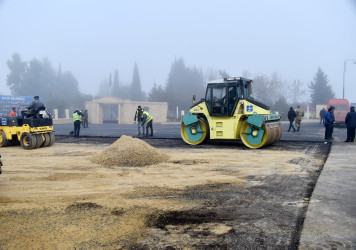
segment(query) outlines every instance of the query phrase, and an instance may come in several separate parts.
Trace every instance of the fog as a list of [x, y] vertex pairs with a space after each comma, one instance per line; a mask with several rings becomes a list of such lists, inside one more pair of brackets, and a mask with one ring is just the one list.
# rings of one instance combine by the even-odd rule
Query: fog
[[119, 74], [120, 84], [131, 84], [134, 66], [137, 62], [143, 91], [148, 92], [155, 82], [164, 86], [175, 58], [183, 58], [187, 66], [196, 67], [204, 71], [211, 69], [224, 70], [232, 76], [241, 76], [245, 70], [252, 75], [261, 74], [271, 75], [276, 72], [285, 81], [301, 80], [306, 88], [320, 67], [328, 77], [337, 98], [343, 97], [343, 78], [345, 74], [345, 98], [352, 102], [356, 102], [356, 65], [351, 60], [346, 62], [346, 70], [344, 75], [344, 61], [351, 59], [356, 60], [356, 5], [354, 0], [298, 0], [293, 1], [277, 0], [262, 1], [224, 0], [219, 1], [201, 0], [190, 1], [186, 0], [172, 1], [163, 0], [141, 1], [133, 0], [127, 1], [51, 0], [0, 1], [0, 94], [12, 94], [6, 84], [6, 78], [9, 71], [6, 63], [15, 52], [25, 61], [47, 57], [56, 69], [60, 64], [63, 70], [71, 71], [79, 83], [80, 91], [87, 94], [96, 95], [101, 82], [118, 70]]

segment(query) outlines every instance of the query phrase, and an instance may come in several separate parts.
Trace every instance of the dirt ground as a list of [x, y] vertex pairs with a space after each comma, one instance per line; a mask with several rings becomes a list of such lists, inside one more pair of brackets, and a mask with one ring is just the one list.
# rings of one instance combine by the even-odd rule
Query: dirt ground
[[139, 167], [114, 166], [110, 167], [92, 163], [90, 159], [97, 153], [105, 149], [115, 139], [97, 140], [82, 139], [77, 140], [61, 138], [53, 146], [31, 150], [23, 150], [18, 146], [1, 148], [0, 152], [4, 164], [0, 182], [0, 249], [65, 249], [72, 248], [139, 249], [181, 249], [222, 248], [226, 249], [259, 248], [271, 248], [275, 249], [296, 248], [299, 240], [300, 232], [309, 198], [329, 151], [329, 147], [318, 143], [280, 142], [270, 147], [257, 150], [248, 150], [244, 146], [229, 143], [209, 144], [197, 147], [188, 146], [177, 140], [147, 140], [145, 141], [168, 155], [169, 161], [154, 165]]

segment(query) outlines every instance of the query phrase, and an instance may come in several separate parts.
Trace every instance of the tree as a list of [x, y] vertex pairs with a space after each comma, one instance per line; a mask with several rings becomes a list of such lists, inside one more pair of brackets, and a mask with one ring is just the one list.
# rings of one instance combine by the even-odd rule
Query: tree
[[321, 68], [319, 67], [317, 72], [315, 76], [314, 77], [314, 81], [311, 81], [309, 85], [310, 94], [311, 102], [314, 106], [318, 104], [325, 104], [329, 101], [327, 100], [334, 98], [335, 95], [333, 91], [331, 86], [328, 82], [327, 75], [323, 72]]
[[26, 73], [27, 67], [27, 63], [22, 61], [20, 55], [16, 53], [12, 55], [12, 60], [8, 60], [7, 63], [10, 72], [7, 76], [7, 84], [9, 87], [13, 95], [20, 95], [23, 93], [24, 83], [24, 78]]
[[273, 101], [268, 97], [270, 96], [266, 94], [270, 92], [269, 83], [269, 78], [265, 75], [258, 75], [254, 77], [252, 85], [252, 93], [254, 98], [268, 105], [272, 105], [273, 103]]
[[280, 113], [284, 113], [288, 111], [288, 106], [289, 106], [286, 99], [283, 95], [281, 95], [274, 104], [273, 106], [273, 110], [276, 111], [278, 111]]
[[299, 80], [294, 80], [292, 83], [287, 86], [288, 91], [287, 89], [289, 99], [292, 104], [294, 105], [299, 104], [301, 103], [303, 99], [303, 95], [305, 94], [305, 90], [303, 88], [303, 83]]
[[30, 61], [30, 63], [23, 62], [18, 54], [14, 54], [11, 59], [7, 62], [10, 72], [7, 77], [7, 84], [10, 88], [12, 95], [32, 96], [37, 95], [42, 98], [48, 110], [55, 108], [62, 109], [75, 107], [80, 108], [84, 108], [84, 102], [91, 99], [91, 96], [81, 94], [79, 90], [79, 84], [78, 82], [71, 72], [67, 71], [63, 73], [60, 65], [57, 72], [52, 66], [50, 61], [46, 58], [41, 61], [35, 58]]
[[182, 58], [181, 58], [172, 62], [171, 70], [169, 74], [166, 86], [166, 95], [168, 102], [168, 108], [171, 113], [175, 112], [177, 105], [180, 109], [187, 110], [191, 104], [191, 99], [194, 94], [198, 96], [204, 96], [204, 86], [203, 75], [201, 71], [195, 68], [191, 69], [186, 67]]
[[132, 101], [140, 101], [144, 100], [144, 96], [141, 89], [141, 84], [139, 72], [138, 67], [136, 62], [134, 65], [132, 84], [131, 82], [131, 84], [130, 97]]
[[252, 87], [252, 91], [254, 98], [259, 100], [264, 103], [270, 106], [271, 106], [282, 96], [286, 96], [286, 92], [285, 94], [286, 88], [286, 82], [281, 79], [277, 73], [273, 73], [271, 79], [267, 76], [265, 75], [258, 75], [254, 77]]
[[148, 97], [148, 101], [153, 102], [166, 102], [167, 100], [166, 95], [166, 91], [160, 86], [162, 85], [158, 85], [158, 88], [156, 82], [154, 82], [154, 85], [150, 92], [149, 91]]

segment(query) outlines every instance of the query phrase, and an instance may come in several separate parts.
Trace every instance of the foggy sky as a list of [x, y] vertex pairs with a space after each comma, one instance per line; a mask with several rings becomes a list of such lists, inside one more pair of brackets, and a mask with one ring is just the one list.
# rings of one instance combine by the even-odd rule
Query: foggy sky
[[[22, 59], [27, 62], [35, 58], [40, 59], [47, 57], [56, 69], [60, 63], [63, 71], [70, 70], [79, 82], [80, 90], [84, 93], [96, 95], [100, 82], [113, 74], [115, 69], [119, 70], [120, 83], [129, 84], [132, 79], [134, 63], [138, 65], [143, 90], [148, 92], [155, 82], [164, 86], [174, 58], [183, 58], [187, 66], [206, 69], [224, 70], [232, 76], [239, 76], [247, 69], [252, 75], [263, 74], [270, 76], [276, 71], [283, 80], [301, 80], [306, 88], [320, 67], [327, 76], [337, 97], [342, 98], [344, 59], [356, 59], [356, 5], [354, 0], [290, 0], [271, 0], [267, 1], [253, 0], [246, 1], [240, 0], [181, 0], [177, 1], [157, 0], [148, 1], [140, 0], [121, 1], [107, 0], [100, 1], [78, 0], [74, 1], [64, 0], [0, 0], [0, 94], [11, 94], [6, 84], [6, 77], [9, 72], [6, 61], [10, 59], [13, 53], [19, 53]], [[345, 77], [345, 97], [356, 103], [356, 64], [348, 62]]]

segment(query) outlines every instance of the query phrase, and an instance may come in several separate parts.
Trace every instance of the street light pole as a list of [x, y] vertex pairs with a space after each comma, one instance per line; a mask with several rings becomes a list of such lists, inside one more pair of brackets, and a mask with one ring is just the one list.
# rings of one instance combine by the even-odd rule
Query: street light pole
[[343, 79], [343, 98], [344, 100], [345, 86], [345, 78], [346, 64], [346, 60], [344, 60], [344, 64]]
[[346, 59], [348, 60], [344, 60], [344, 64], [343, 79], [343, 98], [344, 100], [345, 90], [345, 82], [346, 66], [347, 62], [353, 62], [353, 64], [356, 64], [356, 60], [350, 59]]

